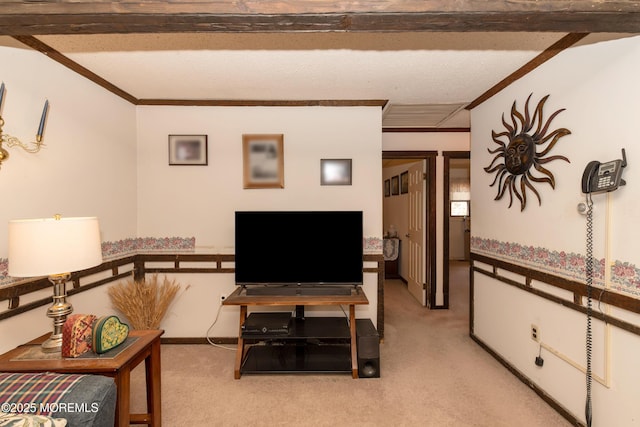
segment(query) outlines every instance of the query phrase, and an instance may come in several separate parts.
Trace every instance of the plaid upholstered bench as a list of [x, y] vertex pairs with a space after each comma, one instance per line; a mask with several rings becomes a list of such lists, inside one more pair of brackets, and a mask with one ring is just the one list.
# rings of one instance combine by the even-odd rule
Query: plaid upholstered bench
[[[115, 418], [116, 388], [113, 378], [97, 375], [63, 374], [51, 373], [0, 373], [0, 426], [19, 426], [42, 425], [76, 427], [113, 427]], [[41, 425], [34, 421], [40, 419]]]

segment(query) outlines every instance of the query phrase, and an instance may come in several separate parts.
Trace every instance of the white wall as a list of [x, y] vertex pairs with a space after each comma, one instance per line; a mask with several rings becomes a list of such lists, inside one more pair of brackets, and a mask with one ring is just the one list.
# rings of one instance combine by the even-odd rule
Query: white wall
[[[138, 107], [138, 235], [143, 236], [196, 236], [196, 251], [208, 253], [233, 253], [234, 237], [234, 211], [239, 210], [362, 210], [364, 214], [364, 236], [382, 238], [381, 141], [381, 109], [376, 107]], [[163, 325], [167, 336], [203, 337], [218, 309], [220, 294], [228, 294], [234, 289], [233, 274], [205, 275], [188, 274], [177, 277], [180, 282], [191, 285], [175, 305], [171, 314]], [[285, 189], [243, 189], [242, 134], [284, 134]], [[209, 156], [208, 166], [168, 166], [168, 134], [208, 134]], [[320, 160], [324, 158], [352, 158], [352, 186], [320, 186]], [[237, 336], [238, 319], [237, 307], [223, 307], [219, 322], [212, 332], [212, 336]], [[364, 290], [371, 304], [357, 309], [357, 317], [369, 317], [376, 323], [377, 285], [375, 274], [365, 274]], [[305, 230], [285, 230], [303, 234]], [[336, 308], [328, 311], [342, 313]]]
[[[381, 109], [372, 107], [248, 108], [182, 107], [136, 107], [42, 55], [8, 38], [0, 38], [0, 61], [6, 65], [0, 78], [6, 86], [2, 115], [5, 120], [4, 132], [26, 139], [35, 134], [45, 98], [50, 101], [43, 152], [33, 155], [10, 148], [11, 157], [0, 169], [0, 189], [3, 195], [3, 207], [0, 218], [6, 224], [9, 219], [47, 216], [59, 213], [65, 216], [96, 215], [100, 220], [103, 241], [113, 242], [134, 237], [196, 237], [197, 252], [233, 253], [233, 214], [235, 210], [266, 209], [329, 210], [364, 210], [364, 236], [376, 239], [382, 238], [381, 147]], [[234, 290], [233, 274], [207, 275], [192, 274], [177, 277], [187, 290], [180, 294], [163, 324], [167, 336], [204, 337], [219, 306], [220, 295]], [[277, 190], [243, 190], [242, 185], [242, 133], [283, 133], [285, 145], [285, 188]], [[209, 165], [202, 167], [168, 166], [168, 134], [207, 134], [209, 138]], [[46, 307], [0, 322], [1, 352], [50, 330], [50, 321], [44, 317]], [[353, 186], [320, 186], [320, 162], [322, 158], [353, 158]], [[76, 313], [108, 314], [112, 312], [105, 286], [70, 298]], [[377, 300], [377, 282], [374, 274], [366, 273], [364, 288], [370, 302], [368, 306], [358, 308], [357, 317], [370, 317], [376, 322]], [[213, 336], [235, 336], [237, 332], [237, 309], [225, 307]], [[7, 257], [6, 238], [0, 240], [0, 259]], [[49, 289], [39, 294], [21, 298], [21, 303], [48, 295]], [[310, 314], [341, 313], [337, 307]]]
[[[506, 243], [530, 247], [536, 255], [520, 261], [534, 268], [571, 277], [581, 267], [570, 264], [558, 269], [546, 256], [569, 257], [585, 252], [585, 218], [577, 213], [577, 204], [584, 199], [579, 187], [585, 165], [591, 160], [607, 161], [620, 158], [620, 148], [626, 148], [629, 165], [623, 173], [628, 185], [609, 195], [594, 195], [595, 255], [606, 267], [615, 262], [626, 265], [627, 280], [637, 283], [640, 260], [640, 229], [635, 225], [640, 208], [639, 193], [640, 169], [634, 165], [640, 157], [636, 126], [640, 112], [640, 85], [636, 82], [640, 63], [640, 38], [636, 37], [570, 48], [513, 84], [472, 111], [472, 238], [487, 239], [504, 248]], [[540, 368], [533, 364], [540, 347], [530, 337], [531, 323], [540, 327], [542, 342], [579, 365], [585, 365], [585, 316], [554, 303], [548, 302], [475, 272], [474, 321], [476, 335], [577, 417], [584, 421], [585, 378], [583, 373], [552, 353], [543, 349], [544, 367]], [[562, 138], [546, 156], [563, 155], [570, 159], [570, 164], [559, 160], [543, 164], [555, 177], [556, 190], [543, 183], [533, 183], [540, 193], [542, 204], [528, 190], [526, 208], [521, 213], [518, 199], [510, 209], [508, 193], [501, 201], [493, 201], [498, 191], [490, 185], [495, 175], [484, 172], [495, 155], [486, 151], [498, 147], [491, 139], [491, 131], [503, 132], [502, 113], [509, 124], [512, 102], [522, 113], [526, 97], [533, 92], [529, 110], [532, 115], [539, 100], [546, 95], [551, 94], [543, 110], [544, 121], [556, 110], [567, 108], [551, 122], [548, 132], [562, 127], [570, 129], [571, 134]], [[596, 321], [594, 325], [594, 375], [605, 376], [610, 369], [609, 384], [593, 383], [593, 425], [622, 426], [636, 425], [640, 419], [640, 409], [632, 402], [640, 401], [640, 369], [635, 361], [628, 360], [630, 354], [639, 354], [640, 337]], [[596, 307], [640, 326], [640, 316], [615, 310], [596, 302]], [[605, 287], [613, 285], [608, 275], [623, 276], [606, 268]], [[620, 291], [633, 297], [633, 285]], [[572, 294], [556, 291], [558, 295], [571, 301]], [[513, 280], [522, 281], [521, 277], [513, 275]]]
[[[384, 151], [439, 151], [436, 160], [436, 305], [444, 305], [443, 282], [443, 226], [444, 222], [443, 211], [444, 157], [441, 155], [442, 151], [468, 151], [470, 147], [470, 134], [462, 132], [436, 132], [432, 133], [383, 133], [382, 140], [382, 147]], [[429, 282], [427, 277], [424, 282]]]
[[[10, 219], [53, 216], [56, 212], [66, 216], [99, 216], [104, 241], [135, 236], [136, 196], [135, 107], [39, 53], [10, 41], [2, 45], [4, 38], [0, 38], [0, 60], [5, 64], [0, 75], [0, 80], [4, 81], [6, 88], [1, 114], [5, 122], [3, 132], [19, 138], [23, 142], [34, 140], [45, 99], [49, 100], [50, 107], [44, 134], [45, 147], [37, 154], [29, 154], [17, 147], [8, 149], [11, 157], [3, 163], [0, 170], [0, 190], [3, 195], [3, 208], [0, 212], [0, 223], [6, 224]], [[0, 239], [0, 257], [6, 256], [7, 239]]]
[[[0, 258], [7, 258], [7, 224], [10, 219], [48, 217], [58, 213], [64, 216], [97, 216], [100, 221], [102, 240], [108, 242], [136, 235], [136, 181], [135, 110], [133, 106], [57, 63], [9, 38], [0, 37], [0, 61], [3, 65], [0, 78], [5, 84], [6, 89], [1, 112], [5, 123], [2, 131], [27, 143], [34, 140], [45, 99], [49, 99], [50, 107], [44, 134], [45, 147], [37, 154], [29, 154], [16, 147], [7, 149], [11, 156], [0, 166], [0, 192], [2, 196], [2, 208], [0, 212]], [[45, 317], [46, 307], [0, 322], [0, 353], [52, 329], [51, 321]], [[97, 289], [72, 299], [77, 312], [104, 313], [105, 290]], [[22, 303], [29, 298], [21, 298]]]

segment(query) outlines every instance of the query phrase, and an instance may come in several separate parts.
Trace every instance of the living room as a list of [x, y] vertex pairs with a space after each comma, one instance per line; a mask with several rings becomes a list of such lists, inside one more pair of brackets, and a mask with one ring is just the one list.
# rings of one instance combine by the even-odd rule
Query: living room
[[[99, 216], [103, 242], [116, 243], [138, 238], [195, 238], [193, 252], [233, 254], [233, 211], [278, 208], [287, 209], [348, 209], [364, 211], [364, 236], [371, 242], [370, 253], [380, 253], [375, 241], [383, 236], [381, 152], [391, 150], [434, 149], [417, 134], [386, 134], [381, 131], [381, 106], [299, 107], [235, 107], [135, 106], [12, 39], [3, 37], [0, 59], [11, 66], [2, 71], [7, 90], [2, 111], [4, 132], [20, 136], [32, 135], [44, 98], [51, 104], [44, 137], [46, 147], [35, 156], [15, 149], [2, 165], [0, 185], [5, 201], [0, 217], [5, 224], [11, 219], [50, 216]], [[577, 212], [577, 205], [585, 199], [579, 187], [584, 168], [591, 160], [607, 161], [620, 158], [624, 147], [630, 164], [623, 172], [627, 185], [607, 195], [594, 195], [595, 257], [602, 262], [599, 293], [626, 297], [621, 307], [612, 297], [595, 308], [607, 314], [607, 323], [596, 321], [594, 355], [594, 419], [597, 425], [633, 425], [640, 417], [637, 406], [640, 374], [633, 357], [640, 350], [638, 296], [638, 232], [631, 224], [640, 207], [632, 187], [640, 174], [632, 165], [640, 154], [633, 131], [639, 110], [637, 76], [640, 41], [636, 36], [609, 41], [584, 43], [566, 50], [471, 111], [472, 253], [527, 266], [531, 269], [580, 281], [577, 267], [548, 263], [549, 257], [585, 253], [585, 218]], [[584, 314], [567, 306], [574, 293], [535, 281], [534, 285], [560, 299], [553, 302], [513, 287], [484, 273], [491, 270], [486, 258], [473, 264], [484, 272], [474, 271], [473, 336], [578, 420], [584, 423]], [[545, 135], [561, 127], [571, 130], [540, 158], [563, 155], [571, 162], [556, 160], [542, 165], [553, 174], [554, 186], [536, 181], [515, 189], [527, 195], [526, 208], [514, 193], [509, 207], [509, 188], [499, 201], [497, 185], [491, 186], [495, 176], [485, 171], [495, 157], [491, 131], [504, 132], [506, 124], [521, 123], [511, 110], [513, 102], [521, 114], [530, 93], [529, 113], [532, 117], [543, 96], [550, 95], [540, 114], [546, 121], [558, 110]], [[214, 318], [220, 295], [234, 291], [233, 275], [181, 274], [178, 279], [190, 288], [179, 295], [163, 327], [169, 337], [201, 337]], [[284, 134], [285, 189], [242, 189], [242, 134]], [[175, 167], [168, 164], [167, 136], [174, 134], [208, 135], [208, 166]], [[42, 334], [48, 324], [42, 308], [0, 321], [3, 352]], [[352, 158], [353, 185], [337, 187], [320, 186], [320, 159]], [[113, 313], [105, 285], [72, 297], [77, 312]], [[357, 316], [377, 319], [377, 281], [374, 273], [366, 273], [363, 287], [370, 304], [358, 308]], [[214, 336], [231, 337], [237, 335], [237, 312], [223, 311]], [[504, 252], [505, 246], [532, 249], [532, 256]], [[541, 328], [541, 343], [530, 339], [531, 324]], [[506, 277], [520, 284], [523, 273], [508, 271]], [[7, 258], [6, 242], [0, 242], [0, 258]], [[544, 367], [533, 363], [539, 353], [545, 358]], [[43, 297], [50, 289], [30, 297]]]

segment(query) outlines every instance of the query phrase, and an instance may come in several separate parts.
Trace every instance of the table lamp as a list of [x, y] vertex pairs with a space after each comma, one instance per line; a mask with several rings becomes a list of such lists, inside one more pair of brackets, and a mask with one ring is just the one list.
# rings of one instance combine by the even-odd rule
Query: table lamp
[[13, 220], [9, 221], [9, 259], [8, 274], [13, 277], [28, 277], [47, 276], [53, 285], [53, 305], [47, 309], [47, 316], [53, 319], [53, 334], [41, 345], [44, 352], [61, 352], [62, 336], [62, 329], [67, 317], [73, 310], [72, 305], [66, 301], [66, 283], [70, 277], [70, 273], [102, 264], [101, 242], [98, 219], [94, 217], [75, 217], [63, 218], [57, 215], [52, 218]]

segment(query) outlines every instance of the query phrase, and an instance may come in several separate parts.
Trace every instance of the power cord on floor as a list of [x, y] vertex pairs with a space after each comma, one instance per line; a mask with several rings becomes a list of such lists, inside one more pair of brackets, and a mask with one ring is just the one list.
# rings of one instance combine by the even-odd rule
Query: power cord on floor
[[206, 338], [209, 344], [215, 347], [221, 348], [227, 350], [235, 351], [238, 349], [236, 348], [226, 347], [226, 346], [219, 344], [213, 342], [210, 336], [210, 333], [212, 329], [213, 329], [217, 322], [222, 308], [222, 304], [220, 304], [217, 311], [214, 321], [208, 329], [206, 333]]

